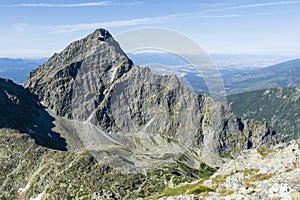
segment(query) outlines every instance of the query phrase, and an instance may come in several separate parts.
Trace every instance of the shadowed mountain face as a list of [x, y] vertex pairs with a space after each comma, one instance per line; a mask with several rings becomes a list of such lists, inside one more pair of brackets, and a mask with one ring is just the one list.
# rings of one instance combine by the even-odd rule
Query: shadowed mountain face
[[[32, 71], [24, 86], [37, 95], [42, 102], [58, 117], [63, 120], [75, 120], [83, 125], [68, 128], [76, 133], [85, 147], [96, 151], [99, 147], [112, 146], [119, 149], [122, 145], [128, 152], [121, 157], [128, 163], [138, 164], [137, 157], [150, 152], [155, 148], [162, 151], [152, 153], [154, 158], [165, 160], [166, 156], [172, 160], [180, 155], [190, 151], [190, 149], [199, 150], [199, 154], [195, 157], [188, 155], [189, 165], [195, 165], [194, 160], [203, 160], [214, 166], [222, 163], [218, 158], [217, 154], [228, 152], [237, 153], [242, 149], [255, 147], [261, 145], [268, 145], [278, 142], [275, 134], [266, 124], [238, 119], [231, 113], [228, 106], [215, 102], [206, 95], [194, 95], [174, 76], [159, 76], [154, 74], [147, 68], [135, 67], [121, 49], [119, 45], [105, 29], [99, 29], [82, 40], [73, 42], [60, 53], [55, 55], [37, 69]], [[66, 127], [65, 122], [57, 126]]]
[[38, 98], [27, 90], [25, 90], [22, 86], [15, 84], [11, 81], [7, 79], [0, 79], [0, 128], [5, 128], [14, 129], [24, 133], [28, 133], [30, 135], [35, 139], [37, 143], [43, 146], [55, 149], [66, 150], [66, 146], [65, 139], [61, 138], [58, 133], [56, 133], [51, 130], [53, 126], [52, 122], [54, 119], [46, 112], [44, 107], [38, 102]]

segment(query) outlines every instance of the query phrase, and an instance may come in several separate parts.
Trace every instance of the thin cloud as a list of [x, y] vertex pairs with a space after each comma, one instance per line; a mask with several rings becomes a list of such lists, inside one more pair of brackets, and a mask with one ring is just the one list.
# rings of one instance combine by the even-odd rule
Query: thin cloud
[[215, 8], [223, 7], [228, 6], [234, 6], [238, 4], [232, 3], [200, 3], [196, 5], [207, 9], [210, 8], [210, 9]]
[[209, 10], [206, 11], [208, 12], [217, 11], [234, 10], [250, 8], [263, 7], [276, 6], [283, 5], [294, 4], [297, 2], [293, 1], [281, 1], [279, 2], [273, 2], [259, 3], [251, 4], [239, 5], [226, 7], [213, 9]]
[[240, 14], [236, 14], [220, 15], [201, 15], [197, 16], [199, 15], [190, 14], [190, 16], [185, 17], [188, 18], [199, 19], [203, 19], [218, 18], [233, 18], [242, 17], [245, 15]]
[[[51, 29], [50, 33], [56, 34], [79, 31], [86, 30], [95, 29], [101, 27], [111, 28], [128, 26], [153, 24], [162, 23], [172, 18], [180, 17], [187, 18], [232, 18], [241, 17], [245, 16], [240, 14], [220, 15], [193, 15], [196, 13], [180, 13], [182, 14], [177, 14], [162, 16], [154, 17], [140, 18], [127, 20], [107, 21], [108, 22], [94, 23], [79, 24], [69, 25], [62, 25], [54, 26], [49, 29]], [[238, 5], [220, 8], [205, 10], [203, 10], [203, 13], [218, 11], [231, 10], [235, 10], [247, 8], [274, 6], [292, 4], [297, 3], [294, 1], [281, 1], [279, 2], [274, 2], [260, 3], [252, 4]]]
[[27, 3], [11, 5], [13, 7], [90, 7], [107, 6], [131, 6], [141, 4], [141, 2], [127, 2], [121, 3], [109, 1], [100, 1], [98, 2], [91, 2], [83, 3], [65, 4], [57, 4], [41, 3], [37, 3], [27, 4]]
[[181, 18], [204, 18], [202, 19], [209, 18], [231, 18], [240, 17], [244, 16], [239, 14], [225, 15], [191, 15], [191, 13], [183, 13], [179, 14], [174, 14], [162, 16], [152, 17], [140, 18], [125, 20], [108, 21], [104, 22], [96, 23], [86, 23], [82, 24], [64, 25], [59, 25], [50, 27], [50, 33], [52, 34], [56, 34], [72, 32], [79, 31], [94, 29], [101, 27], [110, 28], [123, 27], [127, 26], [142, 25], [156, 24], [163, 23], [169, 20], [180, 17]]
[[13, 27], [16, 32], [22, 32], [27, 31], [28, 24], [26, 23], [17, 23], [19, 24], [14, 24], [14, 26]]
[[55, 34], [65, 33], [70, 32], [81, 31], [85, 30], [94, 29], [101, 27], [111, 28], [128, 26], [139, 25], [143, 25], [161, 23], [177, 15], [168, 15], [166, 16], [152, 17], [144, 18], [140, 18], [127, 20], [123, 20], [109, 21], [97, 23], [76, 24], [72, 25], [61, 25], [50, 27], [51, 31], [50, 33]]

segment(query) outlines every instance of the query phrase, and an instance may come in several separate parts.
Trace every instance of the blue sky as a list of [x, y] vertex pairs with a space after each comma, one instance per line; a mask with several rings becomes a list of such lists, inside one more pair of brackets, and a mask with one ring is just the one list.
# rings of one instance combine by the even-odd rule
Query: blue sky
[[300, 0], [225, 0], [221, 1], [213, 0], [197, 0], [185, 1], [181, 0], [167, 1], [150, 0], [146, 1], [131, 1], [63, 0], [55, 0], [51, 1], [43, 0], [1, 0], [0, 5], [0, 57], [49, 57], [55, 52], [59, 52], [72, 41], [79, 39], [83, 37], [99, 27], [107, 28], [113, 35], [128, 30], [146, 27], [154, 27], [165, 28], [177, 31], [189, 37], [198, 43], [210, 54], [216, 53], [233, 54], [272, 55], [279, 55], [295, 57], [300, 57]]

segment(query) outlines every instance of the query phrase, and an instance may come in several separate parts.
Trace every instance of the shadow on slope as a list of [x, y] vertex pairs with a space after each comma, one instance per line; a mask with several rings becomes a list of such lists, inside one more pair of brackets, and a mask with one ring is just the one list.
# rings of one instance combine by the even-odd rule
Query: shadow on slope
[[21, 132], [28, 133], [31, 137], [35, 139], [36, 143], [42, 146], [54, 149], [66, 151], [66, 140], [57, 133], [52, 131], [54, 118], [49, 115], [44, 106], [42, 106], [37, 97], [21, 86], [14, 83], [10, 80], [6, 79], [0, 79], [0, 128], [6, 128], [13, 129], [17, 130]]

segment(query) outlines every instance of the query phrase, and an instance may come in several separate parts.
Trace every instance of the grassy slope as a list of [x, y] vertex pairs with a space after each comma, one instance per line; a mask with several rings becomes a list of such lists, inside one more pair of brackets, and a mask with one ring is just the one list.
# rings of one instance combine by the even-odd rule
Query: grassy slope
[[231, 104], [233, 112], [241, 117], [250, 118], [258, 120], [265, 120], [273, 126], [277, 132], [285, 135], [289, 138], [298, 138], [300, 135], [300, 87], [293, 87], [295, 88], [290, 88], [270, 89], [244, 93], [228, 96], [227, 99]]

